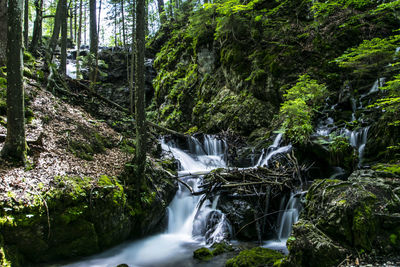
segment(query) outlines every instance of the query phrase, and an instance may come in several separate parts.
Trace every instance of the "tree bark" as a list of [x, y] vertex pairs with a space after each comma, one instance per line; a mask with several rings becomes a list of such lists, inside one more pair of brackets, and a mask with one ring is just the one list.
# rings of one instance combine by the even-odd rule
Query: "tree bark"
[[59, 38], [61, 25], [63, 14], [62, 15], [64, 3], [67, 1], [65, 0], [59, 0], [56, 11], [54, 22], [53, 32], [50, 40], [48, 50], [47, 61], [49, 64], [52, 60], [52, 57], [57, 44], [57, 42]]
[[132, 36], [131, 53], [131, 57], [130, 74], [129, 79], [130, 99], [130, 108], [129, 110], [132, 115], [134, 112], [134, 87], [133, 83], [134, 79], [134, 71], [135, 55], [136, 51], [135, 47], [136, 47], [135, 41], [136, 25], [135, 20], [136, 22], [135, 9], [135, 0], [132, 0]]
[[93, 89], [94, 84], [96, 79], [96, 63], [98, 47], [98, 43], [97, 28], [96, 23], [97, 25], [96, 16], [96, 0], [90, 0], [89, 4], [90, 6], [90, 55], [90, 59], [89, 68], [90, 66], [89, 78], [91, 82], [91, 88]]
[[145, 87], [144, 64], [145, 42], [146, 8], [145, 6], [146, 0], [137, 0], [136, 15], [137, 13], [136, 34], [136, 61], [135, 94], [135, 105], [136, 129], [136, 153], [137, 175], [137, 180], [136, 182], [137, 190], [140, 190], [145, 174], [146, 154], [146, 134], [145, 111]]
[[0, 67], [6, 65], [6, 61], [7, 57], [6, 53], [7, 43], [7, 1], [5, 0], [0, 0]]
[[63, 2], [63, 7], [61, 23], [61, 56], [60, 69], [60, 73], [65, 76], [66, 74], [67, 47], [68, 21], [68, 14], [67, 1], [65, 0]]
[[77, 38], [77, 48], [76, 65], [76, 78], [79, 79], [80, 75], [80, 58], [79, 60], [80, 52], [81, 41], [82, 27], [82, 0], [80, 0], [79, 3], [79, 22]]
[[32, 39], [30, 46], [29, 51], [35, 55], [37, 55], [37, 50], [39, 42], [40, 44], [42, 29], [42, 20], [43, 12], [42, 14], [43, 6], [43, 0], [35, 0], [35, 8], [36, 16], [34, 24]]
[[23, 45], [22, 26], [23, 10], [24, 0], [8, 0], [8, 17], [7, 62], [7, 78], [8, 82], [7, 91], [7, 137], [3, 148], [1, 152], [1, 157], [10, 158], [20, 163], [25, 164], [26, 160], [27, 146], [25, 137], [24, 116], [24, 99], [23, 76], [23, 62], [22, 51]]
[[24, 37], [23, 41], [24, 43], [24, 47], [26, 48], [28, 47], [28, 43], [29, 27], [29, 0], [25, 0], [24, 7], [24, 33], [23, 31]]
[[158, 9], [160, 21], [161, 24], [164, 24], [166, 20], [164, 9], [164, 1], [162, 0], [157, 0]]

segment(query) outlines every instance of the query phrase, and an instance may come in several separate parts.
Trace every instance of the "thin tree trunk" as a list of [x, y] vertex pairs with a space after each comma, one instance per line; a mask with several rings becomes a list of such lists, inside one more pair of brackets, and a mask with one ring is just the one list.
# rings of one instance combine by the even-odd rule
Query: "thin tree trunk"
[[164, 1], [162, 0], [157, 0], [158, 9], [160, 21], [161, 24], [164, 24], [166, 20], [164, 9]]
[[79, 79], [80, 75], [80, 58], [79, 60], [80, 52], [81, 41], [82, 27], [82, 0], [80, 0], [79, 3], [79, 23], [78, 30], [77, 43], [77, 47], [76, 64], [76, 78]]
[[114, 19], [114, 38], [115, 38], [114, 42], [114, 46], [117, 47], [117, 10], [116, 3], [114, 3], [114, 16], [115, 14]]
[[[74, 39], [73, 32], [73, 11], [71, 10], [73, 10], [70, 6], [69, 10], [70, 26], [69, 25], [70, 31], [70, 40], [72, 43]], [[71, 1], [71, 6], [72, 4], [72, 0]]]
[[90, 57], [90, 61], [89, 65], [90, 69], [89, 76], [91, 83], [91, 88], [93, 89], [94, 84], [96, 80], [96, 70], [97, 66], [96, 62], [98, 49], [98, 38], [97, 34], [96, 17], [96, 0], [90, 0], [89, 5], [90, 3]]
[[77, 4], [77, 0], [75, 0], [74, 3], [74, 42], [76, 45], [77, 41], [77, 14], [78, 16], [77, 11], [78, 11]]
[[134, 92], [133, 88], [134, 76], [134, 71], [135, 57], [136, 51], [135, 46], [136, 48], [135, 41], [136, 25], [135, 20], [136, 22], [135, 9], [135, 0], [132, 0], [132, 36], [131, 53], [131, 57], [130, 74], [129, 79], [130, 99], [130, 113], [133, 114], [134, 112]]
[[6, 65], [7, 55], [6, 56], [7, 46], [7, 1], [5, 0], [1, 0], [0, 3], [0, 67]]
[[39, 42], [41, 38], [42, 26], [42, 16], [43, 4], [43, 0], [35, 0], [35, 8], [36, 16], [34, 24], [32, 39], [29, 50], [30, 50], [30, 52], [36, 55], [37, 55], [37, 50]]
[[145, 36], [146, 16], [146, 0], [137, 0], [137, 7], [136, 12], [137, 16], [136, 35], [136, 61], [135, 94], [135, 107], [136, 129], [136, 154], [137, 174], [136, 189], [140, 190], [142, 184], [144, 179], [146, 159], [146, 134], [145, 111], [145, 93], [144, 95], [145, 87], [144, 64], [145, 42]]
[[125, 24], [124, 7], [124, 0], [122, 0], [120, 1], [121, 5], [121, 9], [122, 23], [122, 29], [123, 45], [126, 50], [126, 41], [125, 28]]
[[26, 159], [27, 145], [26, 143], [24, 121], [24, 100], [23, 75], [22, 71], [23, 65], [22, 49], [23, 45], [22, 26], [24, 0], [8, 0], [8, 12], [7, 57], [7, 77], [8, 81], [7, 92], [7, 135], [5, 143], [1, 153], [2, 157], [11, 158], [25, 165]]
[[84, 10], [84, 44], [87, 45], [87, 6], [85, 3]]
[[62, 18], [61, 27], [61, 53], [60, 72], [61, 74], [66, 75], [66, 63], [67, 51], [67, 47], [68, 23], [68, 12], [67, 1], [65, 0], [63, 2]]
[[63, 7], [65, 4], [66, 0], [59, 0], [58, 4], [57, 5], [56, 14], [55, 14], [53, 31], [49, 44], [47, 58], [47, 63], [51, 63], [53, 54], [56, 47], [60, 32], [61, 25], [61, 21], [63, 16], [62, 11], [63, 13]]
[[97, 33], [98, 39], [99, 41], [100, 29], [101, 13], [101, 11], [102, 1], [100, 0], [99, 3], [98, 19], [97, 22]]
[[28, 47], [28, 43], [29, 27], [29, 0], [25, 0], [24, 7], [24, 30], [23, 35], [24, 33], [24, 47], [26, 48]]

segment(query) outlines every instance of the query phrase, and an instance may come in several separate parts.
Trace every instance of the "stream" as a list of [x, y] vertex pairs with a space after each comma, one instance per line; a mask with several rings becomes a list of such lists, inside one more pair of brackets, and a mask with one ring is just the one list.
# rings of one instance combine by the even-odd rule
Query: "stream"
[[[227, 235], [232, 236], [231, 227], [224, 214], [216, 209], [218, 197], [214, 199], [212, 204], [208, 199], [198, 210], [198, 206], [201, 196], [192, 196], [186, 187], [179, 184], [179, 188], [173, 200], [167, 208], [168, 214], [168, 225], [164, 232], [143, 239], [125, 243], [101, 253], [72, 264], [64, 265], [69, 267], [88, 266], [107, 266], [114, 267], [120, 264], [132, 266], [224, 266], [227, 257], [221, 256], [208, 263], [201, 263], [193, 259], [193, 250], [206, 245], [206, 240], [214, 242], [222, 241]], [[209, 135], [205, 135], [199, 139], [192, 137], [188, 139], [184, 148], [180, 147], [173, 141], [162, 140], [162, 150], [171, 152], [179, 163], [178, 176], [186, 176], [181, 179], [188, 184], [196, 191], [202, 180], [201, 175], [191, 176], [189, 174], [203, 173], [218, 168], [227, 168], [226, 159], [227, 146], [225, 142]], [[300, 203], [298, 195], [293, 193], [288, 201], [283, 198], [281, 202], [281, 212], [279, 216], [279, 240], [265, 242], [265, 247], [286, 251], [286, 241], [290, 234], [292, 225], [298, 219]], [[291, 145], [280, 147], [282, 135], [278, 134], [273, 143], [261, 156], [257, 162], [256, 166], [267, 165], [273, 157], [291, 150]], [[207, 220], [211, 217], [215, 217], [218, 221], [215, 228], [206, 230]]]

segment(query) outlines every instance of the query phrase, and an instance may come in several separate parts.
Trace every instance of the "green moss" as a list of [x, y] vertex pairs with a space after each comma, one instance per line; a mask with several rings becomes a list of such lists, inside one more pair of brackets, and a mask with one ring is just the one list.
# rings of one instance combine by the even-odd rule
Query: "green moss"
[[389, 238], [392, 245], [396, 245], [397, 243], [398, 236], [395, 234], [391, 234]]
[[226, 262], [225, 266], [230, 267], [262, 266], [270, 264], [273, 264], [284, 257], [284, 255], [276, 251], [270, 249], [259, 247], [258, 247], [248, 250], [241, 251], [238, 256], [231, 259]]
[[384, 163], [380, 163], [373, 166], [372, 165], [372, 169], [379, 171], [385, 172], [393, 174], [400, 175], [400, 163], [388, 164], [389, 163], [383, 164]]
[[213, 253], [207, 248], [203, 247], [198, 249], [193, 252], [193, 257], [196, 259], [203, 261], [208, 261], [213, 258]]
[[226, 252], [229, 252], [234, 250], [234, 248], [232, 246], [225, 242], [221, 242], [219, 243], [215, 243], [210, 247], [213, 249], [212, 252], [214, 256], [222, 254]]

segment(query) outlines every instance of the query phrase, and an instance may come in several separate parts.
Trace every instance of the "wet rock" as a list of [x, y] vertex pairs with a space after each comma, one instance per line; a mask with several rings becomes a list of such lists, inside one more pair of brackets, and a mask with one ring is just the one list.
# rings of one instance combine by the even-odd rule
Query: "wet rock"
[[338, 245], [309, 221], [305, 220], [299, 220], [293, 227], [292, 237], [288, 238], [287, 244], [289, 252], [289, 256], [284, 260], [280, 266], [319, 266], [324, 267], [337, 266], [346, 256], [346, 250]]
[[[335, 259], [344, 258], [342, 248], [349, 249], [380, 255], [398, 254], [400, 250], [400, 243], [397, 239], [400, 235], [400, 189], [400, 180], [391, 174], [367, 170], [360, 170], [352, 173], [348, 181], [334, 180], [316, 180], [310, 188], [306, 197], [306, 204], [301, 221], [294, 226], [293, 234], [288, 243], [289, 253], [288, 261], [294, 265], [312, 261], [316, 263], [324, 262], [327, 264], [317, 266], [330, 266], [337, 263]], [[335, 258], [329, 255], [336, 255]]]
[[224, 241], [229, 240], [232, 238], [232, 231], [230, 223], [224, 214], [217, 210], [213, 211], [211, 211], [208, 215], [206, 221], [207, 221], [206, 230], [205, 234], [206, 244], [210, 244], [217, 243]]

